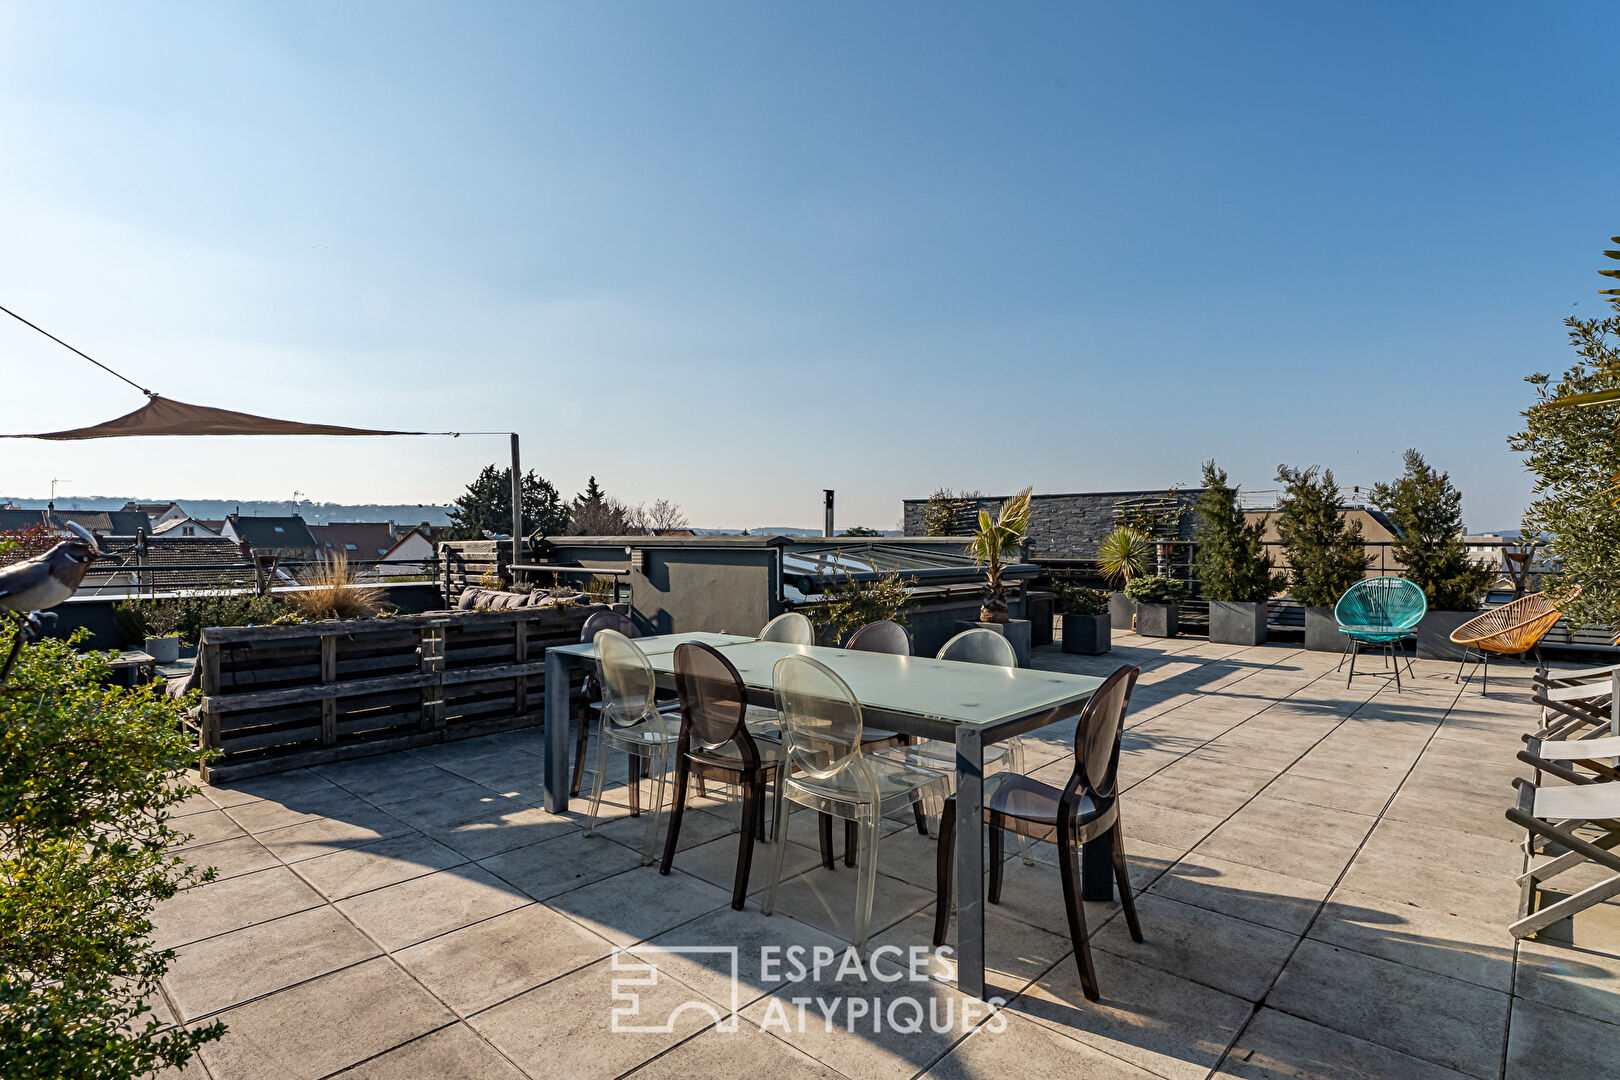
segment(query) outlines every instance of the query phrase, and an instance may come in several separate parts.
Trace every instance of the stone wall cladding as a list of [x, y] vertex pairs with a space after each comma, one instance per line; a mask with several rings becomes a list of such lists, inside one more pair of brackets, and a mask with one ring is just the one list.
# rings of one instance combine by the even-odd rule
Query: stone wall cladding
[[[1190, 509], [1202, 489], [1191, 489], [1174, 492], [1162, 490], [1056, 494], [1038, 494], [1032, 497], [1030, 532], [1030, 553], [1033, 560], [1054, 559], [1094, 560], [1098, 543], [1115, 527], [1115, 511], [1122, 502], [1145, 497], [1170, 497], [1173, 493], [1188, 510], [1182, 517], [1180, 535], [1183, 539], [1193, 539], [1197, 516]], [[923, 514], [927, 499], [909, 499], [903, 501], [903, 528], [906, 536], [923, 536]], [[980, 498], [978, 506], [994, 515], [1008, 496]]]

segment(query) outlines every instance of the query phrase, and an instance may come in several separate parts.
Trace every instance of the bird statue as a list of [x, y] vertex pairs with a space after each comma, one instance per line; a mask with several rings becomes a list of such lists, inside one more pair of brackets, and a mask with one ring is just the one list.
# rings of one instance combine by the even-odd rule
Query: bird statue
[[55, 607], [74, 595], [93, 561], [104, 554], [92, 533], [70, 521], [66, 527], [74, 536], [57, 544], [43, 554], [0, 570], [0, 612], [25, 612]]

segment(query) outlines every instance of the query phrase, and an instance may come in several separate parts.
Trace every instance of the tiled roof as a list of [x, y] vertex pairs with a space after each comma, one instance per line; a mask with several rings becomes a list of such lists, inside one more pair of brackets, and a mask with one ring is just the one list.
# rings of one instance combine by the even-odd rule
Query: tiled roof
[[[398, 541], [388, 522], [371, 523], [338, 523], [310, 526], [309, 529], [322, 553], [343, 551], [351, 560], [370, 561], [382, 558]], [[408, 529], [401, 532], [402, 537]]]
[[98, 536], [113, 535], [134, 536], [138, 530], [151, 528], [150, 518], [144, 513], [120, 511], [57, 510], [49, 512], [38, 509], [22, 510], [0, 509], [0, 530], [16, 530], [48, 521], [54, 528], [62, 529], [68, 521], [76, 523]]
[[[157, 534], [146, 538], [144, 553], [138, 550], [136, 537], [111, 537], [101, 541], [106, 556], [93, 564], [83, 588], [87, 591], [104, 584], [129, 585], [132, 573], [138, 573], [141, 587], [161, 590], [217, 586], [223, 583], [253, 582], [254, 574], [236, 543], [226, 538], [201, 536], [186, 537], [169, 534]], [[166, 570], [164, 566], [182, 566], [191, 568]]]
[[256, 549], [272, 550], [281, 549], [317, 549], [317, 544], [303, 518], [297, 515], [283, 516], [246, 516], [232, 514], [225, 520], [237, 537]]

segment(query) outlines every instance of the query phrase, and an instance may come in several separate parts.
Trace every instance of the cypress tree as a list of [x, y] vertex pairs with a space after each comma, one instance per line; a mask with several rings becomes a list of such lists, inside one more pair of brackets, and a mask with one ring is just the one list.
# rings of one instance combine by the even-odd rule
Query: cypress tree
[[1229, 484], [1227, 474], [1211, 460], [1203, 465], [1204, 490], [1194, 507], [1200, 519], [1195, 566], [1205, 600], [1251, 602], [1264, 601], [1287, 587], [1287, 577], [1273, 571], [1273, 560], [1262, 543], [1268, 517], [1250, 522], [1238, 505], [1238, 487]]
[[1436, 472], [1414, 448], [1405, 453], [1403, 475], [1392, 483], [1376, 483], [1371, 502], [1388, 515], [1399, 533], [1391, 552], [1407, 567], [1405, 576], [1424, 589], [1431, 610], [1466, 611], [1475, 609], [1494, 577], [1494, 572], [1470, 563], [1462, 537], [1461, 495], [1445, 473]]
[[1369, 562], [1361, 540], [1359, 523], [1349, 522], [1340, 508], [1341, 494], [1331, 470], [1295, 469], [1281, 465], [1276, 478], [1286, 488], [1278, 512], [1278, 532], [1290, 564], [1292, 597], [1306, 607], [1333, 607], [1346, 590], [1362, 579]]

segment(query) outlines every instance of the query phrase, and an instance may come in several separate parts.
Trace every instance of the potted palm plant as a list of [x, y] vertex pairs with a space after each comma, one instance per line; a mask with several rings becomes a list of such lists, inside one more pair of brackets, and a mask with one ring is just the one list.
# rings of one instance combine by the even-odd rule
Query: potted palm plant
[[1267, 639], [1267, 601], [1287, 587], [1286, 576], [1273, 571], [1273, 563], [1262, 542], [1267, 520], [1248, 521], [1238, 504], [1238, 488], [1229, 484], [1227, 474], [1210, 461], [1203, 465], [1204, 490], [1194, 507], [1200, 519], [1195, 565], [1203, 596], [1209, 602], [1209, 639], [1213, 644], [1258, 645]]
[[1131, 526], [1121, 526], [1116, 528], [1099, 543], [1097, 557], [1099, 567], [1105, 579], [1118, 588], [1109, 595], [1109, 609], [1113, 625], [1134, 629], [1135, 611], [1134, 605], [1122, 590], [1135, 578], [1146, 573], [1154, 552], [1154, 546], [1147, 534]]
[[1305, 608], [1305, 647], [1314, 651], [1347, 652], [1349, 639], [1338, 631], [1333, 609], [1340, 597], [1363, 577], [1369, 561], [1360, 536], [1359, 524], [1348, 521], [1340, 507], [1340, 492], [1330, 470], [1279, 468], [1278, 479], [1286, 487], [1279, 503], [1278, 533], [1290, 566], [1290, 595]]
[[1478, 608], [1495, 575], [1493, 571], [1476, 565], [1469, 560], [1462, 536], [1461, 496], [1446, 473], [1437, 473], [1415, 449], [1406, 451], [1404, 474], [1391, 484], [1375, 483], [1371, 503], [1389, 516], [1398, 533], [1391, 552], [1406, 568], [1405, 576], [1424, 590], [1429, 609], [1416, 630], [1416, 655], [1423, 659], [1462, 660], [1464, 648], [1450, 641], [1450, 632], [1479, 613]]
[[985, 572], [986, 579], [984, 600], [981, 605], [979, 623], [972, 624], [1002, 633], [1013, 647], [1021, 666], [1028, 666], [1030, 657], [1031, 623], [1026, 619], [1015, 620], [1010, 618], [1005, 578], [1005, 560], [1016, 556], [1026, 536], [1029, 522], [1032, 488], [1027, 488], [1003, 503], [996, 518], [992, 519], [987, 510], [980, 510], [978, 526], [967, 551]]
[[1183, 583], [1161, 575], [1148, 575], [1133, 578], [1125, 589], [1126, 594], [1136, 605], [1136, 632], [1144, 636], [1175, 637], [1179, 630], [1178, 606], [1185, 593]]

